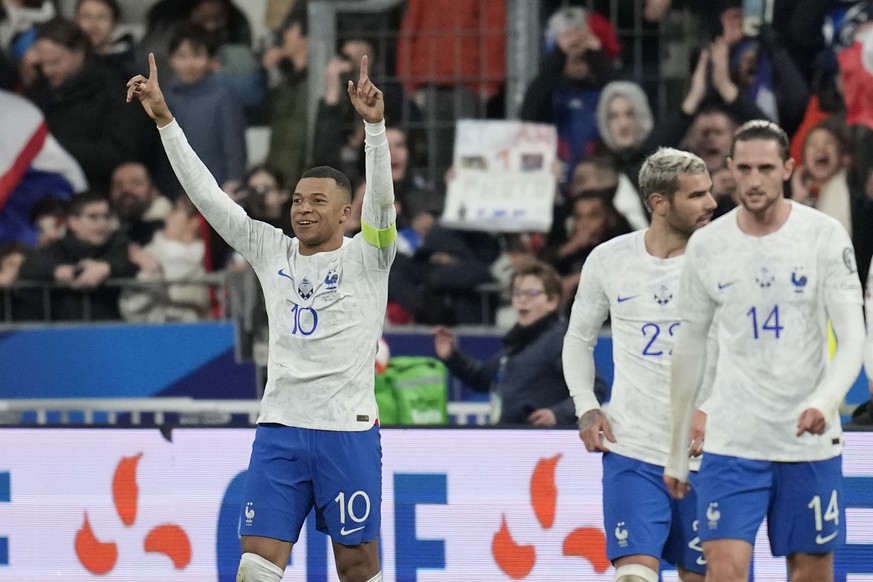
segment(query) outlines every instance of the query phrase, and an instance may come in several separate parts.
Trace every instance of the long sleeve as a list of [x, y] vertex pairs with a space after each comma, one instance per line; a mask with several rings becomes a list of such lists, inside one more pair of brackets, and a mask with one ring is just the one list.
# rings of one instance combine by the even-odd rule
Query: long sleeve
[[[392, 182], [390, 156], [384, 121], [375, 124], [365, 123], [365, 156], [366, 188], [364, 196], [362, 211], [362, 221], [367, 226], [363, 228], [376, 229], [380, 234], [389, 230], [393, 232], [390, 243], [396, 237], [393, 180]], [[385, 246], [381, 244], [376, 246]]]
[[671, 368], [671, 443], [670, 452], [664, 474], [687, 482], [689, 470], [689, 461], [687, 449], [693, 411], [704, 377], [709, 323], [698, 323], [683, 321], [679, 329], [673, 352]]
[[479, 362], [473, 359], [456, 349], [445, 362], [447, 369], [455, 376], [470, 387], [480, 392], [485, 392], [489, 391], [491, 387], [499, 369], [501, 355], [492, 358], [485, 362]]
[[837, 345], [833, 360], [828, 366], [823, 380], [805, 406], [819, 410], [826, 418], [830, 418], [837, 410], [860, 372], [863, 360], [865, 336], [863, 312], [860, 305], [850, 303], [828, 302], [827, 313], [837, 339]]
[[222, 191], [209, 171], [190, 146], [180, 126], [174, 119], [170, 124], [158, 129], [169, 160], [179, 181], [194, 204], [216, 231], [236, 250], [253, 265], [260, 263], [265, 246], [274, 249], [284, 237], [281, 231], [261, 222], [249, 218], [241, 207], [234, 202]]

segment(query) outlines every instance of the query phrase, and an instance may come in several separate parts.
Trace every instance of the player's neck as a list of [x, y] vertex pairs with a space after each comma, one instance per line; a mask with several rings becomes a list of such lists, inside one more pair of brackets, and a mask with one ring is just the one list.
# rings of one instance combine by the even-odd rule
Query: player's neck
[[334, 251], [340, 249], [343, 244], [343, 236], [333, 237], [326, 241], [313, 245], [308, 245], [301, 241], [299, 242], [298, 249], [299, 254], [303, 256], [308, 256], [320, 253]]
[[773, 204], [766, 208], [759, 211], [751, 211], [744, 206], [741, 206], [737, 215], [737, 223], [741, 231], [752, 236], [765, 236], [776, 232], [787, 220], [791, 211], [791, 202], [785, 198], [779, 198]]
[[647, 252], [654, 257], [665, 259], [683, 255], [688, 241], [688, 236], [670, 227], [665, 220], [653, 217], [652, 223], [644, 235], [644, 241]]

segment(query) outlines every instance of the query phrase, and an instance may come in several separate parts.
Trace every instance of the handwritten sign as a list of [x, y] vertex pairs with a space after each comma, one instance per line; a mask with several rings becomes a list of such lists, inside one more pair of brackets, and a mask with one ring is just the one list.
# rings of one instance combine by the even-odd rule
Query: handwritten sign
[[442, 225], [452, 228], [496, 232], [547, 232], [551, 226], [556, 177], [553, 170], [556, 160], [557, 136], [554, 126], [516, 121], [494, 120], [461, 120], [457, 122], [454, 152], [454, 178], [449, 182], [444, 212], [440, 220]]

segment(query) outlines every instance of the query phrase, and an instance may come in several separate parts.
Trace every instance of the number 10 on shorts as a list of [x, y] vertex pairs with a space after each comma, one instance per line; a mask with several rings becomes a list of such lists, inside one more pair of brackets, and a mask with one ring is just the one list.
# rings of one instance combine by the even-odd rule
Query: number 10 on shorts
[[[339, 504], [341, 528], [340, 534], [345, 536], [361, 530], [366, 526], [363, 525], [356, 527], [347, 528], [347, 517], [355, 525], [364, 523], [367, 519], [371, 510], [371, 503], [367, 494], [360, 490], [353, 493], [346, 502], [346, 496], [344, 492], [340, 492], [334, 501]], [[359, 516], [355, 509], [356, 501], [359, 497], [363, 500], [358, 502], [359, 509], [363, 504], [363, 515]]]

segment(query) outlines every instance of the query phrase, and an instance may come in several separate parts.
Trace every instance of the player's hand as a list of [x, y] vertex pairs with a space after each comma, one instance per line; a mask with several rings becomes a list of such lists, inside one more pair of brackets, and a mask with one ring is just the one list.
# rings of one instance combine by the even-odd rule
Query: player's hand
[[802, 412], [798, 420], [796, 436], [800, 436], [806, 432], [816, 435], [820, 435], [824, 433], [827, 427], [825, 418], [822, 412], [815, 408], [809, 408]]
[[583, 414], [579, 421], [579, 435], [584, 444], [588, 452], [609, 452], [609, 450], [604, 444], [604, 439], [615, 444], [616, 440], [612, 432], [610, 423], [605, 414], [599, 409], [592, 409]]
[[365, 54], [361, 60], [359, 78], [357, 84], [350, 80], [347, 88], [350, 99], [355, 109], [364, 120], [370, 123], [378, 123], [384, 119], [384, 101], [382, 91], [377, 88], [372, 82], [369, 77], [368, 70], [368, 58]]
[[690, 484], [673, 477], [665, 475], [664, 478], [664, 482], [671, 497], [680, 500], [684, 498], [690, 489]]
[[707, 417], [706, 413], [698, 409], [694, 413], [692, 420], [689, 447], [689, 456], [694, 457], [701, 455], [703, 451], [703, 446], [705, 434], [705, 428]]
[[158, 74], [154, 54], [149, 52], [149, 75], [148, 79], [139, 74], [133, 77], [127, 82], [127, 102], [137, 99], [141, 104], [148, 115], [156, 122], [160, 128], [172, 122], [173, 117], [166, 103], [158, 82]]
[[552, 410], [548, 408], [543, 408], [536, 410], [530, 414], [527, 420], [534, 426], [546, 427], [551, 426], [557, 426], [557, 421], [556, 416]]

